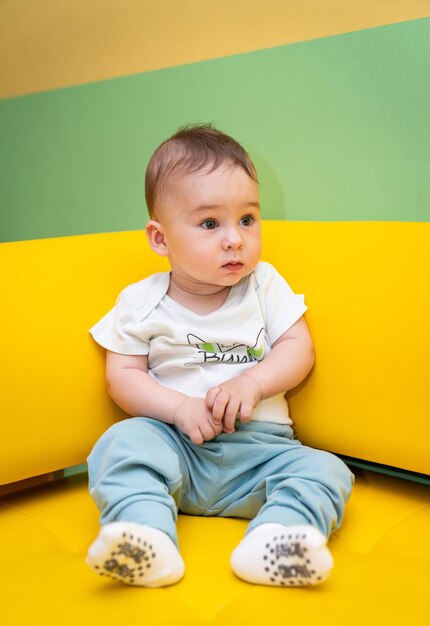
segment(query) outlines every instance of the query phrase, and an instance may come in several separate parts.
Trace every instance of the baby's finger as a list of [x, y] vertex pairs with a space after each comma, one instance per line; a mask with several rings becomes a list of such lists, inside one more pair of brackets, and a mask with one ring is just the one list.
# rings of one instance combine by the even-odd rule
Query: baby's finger
[[221, 390], [221, 387], [217, 386], [209, 389], [206, 395], [206, 405], [210, 411], [213, 411], [213, 407], [216, 399]]
[[226, 408], [224, 416], [224, 432], [231, 433], [235, 432], [235, 422], [237, 418], [239, 410], [240, 405], [238, 401], [231, 399]]
[[215, 423], [213, 420], [212, 425], [214, 432], [214, 436], [217, 436], [222, 433], [224, 429], [223, 424], [223, 423], [221, 420], [219, 423]]
[[222, 420], [224, 417], [225, 410], [230, 400], [230, 393], [224, 389], [220, 388], [220, 390], [214, 401], [212, 411], [213, 418], [216, 423]]
[[198, 428], [194, 428], [188, 435], [193, 444], [198, 445], [202, 445], [204, 442], [204, 437], [200, 430]]
[[210, 422], [209, 420], [208, 422], [202, 423], [199, 426], [200, 431], [203, 437], [204, 441], [209, 441], [213, 439], [216, 434], [214, 428]]
[[254, 407], [252, 403], [246, 400], [241, 403], [239, 412], [240, 414], [240, 421], [243, 423], [247, 423], [251, 420]]

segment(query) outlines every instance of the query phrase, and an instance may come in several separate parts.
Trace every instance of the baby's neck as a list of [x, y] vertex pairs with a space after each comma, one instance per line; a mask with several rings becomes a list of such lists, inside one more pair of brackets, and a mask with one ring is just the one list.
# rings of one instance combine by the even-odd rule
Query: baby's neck
[[206, 315], [220, 308], [225, 302], [229, 294], [231, 288], [229, 286], [225, 287], [215, 285], [211, 286], [208, 285], [206, 289], [201, 292], [191, 289], [186, 286], [179, 283], [171, 276], [169, 288], [167, 294], [171, 299], [194, 312], [201, 315]]

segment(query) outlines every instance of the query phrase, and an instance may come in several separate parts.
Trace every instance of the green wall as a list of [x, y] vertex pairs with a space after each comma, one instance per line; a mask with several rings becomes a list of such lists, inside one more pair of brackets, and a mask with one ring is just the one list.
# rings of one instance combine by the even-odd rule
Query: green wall
[[430, 83], [430, 18], [428, 18], [116, 79], [0, 101], [0, 161], [1, 239], [5, 241], [143, 228], [146, 218], [143, 187], [145, 164], [156, 146], [179, 126], [192, 122], [210, 121], [239, 140], [249, 150], [259, 170], [264, 217], [268, 219], [311, 220], [375, 220], [430, 221], [429, 191], [430, 139], [429, 109]]

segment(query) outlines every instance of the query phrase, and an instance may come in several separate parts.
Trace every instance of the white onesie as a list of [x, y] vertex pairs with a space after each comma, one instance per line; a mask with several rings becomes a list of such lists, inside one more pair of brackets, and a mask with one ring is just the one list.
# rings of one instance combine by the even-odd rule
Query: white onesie
[[[205, 315], [198, 314], [177, 303], [167, 295], [171, 273], [158, 273], [125, 288], [118, 297], [115, 307], [89, 331], [99, 344], [110, 351], [126, 355], [148, 355], [148, 373], [161, 385], [195, 397], [205, 397], [207, 390], [237, 375], [264, 358], [270, 350], [273, 343], [299, 319], [307, 309], [302, 295], [295, 294], [277, 271], [268, 263], [260, 262], [253, 273], [232, 287], [225, 303], [217, 310]], [[281, 394], [269, 399], [261, 401], [254, 410], [252, 419], [283, 424], [291, 424], [286, 398]]]

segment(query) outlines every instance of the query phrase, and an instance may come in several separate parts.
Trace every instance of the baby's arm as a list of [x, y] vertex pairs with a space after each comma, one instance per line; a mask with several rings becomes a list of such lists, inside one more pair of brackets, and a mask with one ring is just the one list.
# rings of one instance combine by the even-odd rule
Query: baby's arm
[[140, 355], [129, 356], [107, 351], [106, 356], [106, 374], [107, 386], [110, 397], [129, 415], [151, 417], [167, 423], [176, 425], [182, 432], [188, 435], [193, 443], [200, 444], [206, 440], [210, 440], [222, 431], [220, 423], [216, 424], [204, 398], [190, 397], [182, 393], [163, 387], [148, 374], [148, 356]]
[[289, 390], [295, 387], [303, 380], [313, 367], [314, 361], [313, 343], [305, 319], [302, 317], [274, 343], [271, 351], [262, 361], [246, 370], [242, 375], [231, 379], [209, 390], [206, 397], [207, 405], [212, 411], [215, 423], [224, 422], [224, 431], [233, 432], [235, 419], [239, 413], [242, 422], [250, 421], [253, 410], [259, 401]]

